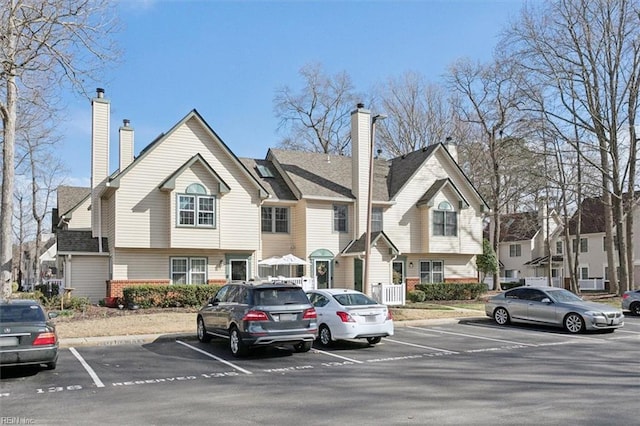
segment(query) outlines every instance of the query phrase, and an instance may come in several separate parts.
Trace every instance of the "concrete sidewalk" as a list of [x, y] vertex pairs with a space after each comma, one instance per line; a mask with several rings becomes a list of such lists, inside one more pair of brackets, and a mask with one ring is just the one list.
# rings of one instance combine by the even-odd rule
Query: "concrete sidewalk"
[[[59, 348], [98, 346], [111, 346], [129, 344], [146, 344], [154, 342], [181, 340], [193, 340], [197, 338], [195, 330], [191, 333], [146, 334], [140, 335], [112, 336], [69, 338], [59, 339]], [[461, 320], [474, 320], [486, 318], [485, 316], [479, 316], [475, 317], [444, 318], [432, 319], [427, 319], [400, 321], [394, 321], [395, 328], [399, 328], [407, 326], [413, 326], [432, 325], [457, 323]]]

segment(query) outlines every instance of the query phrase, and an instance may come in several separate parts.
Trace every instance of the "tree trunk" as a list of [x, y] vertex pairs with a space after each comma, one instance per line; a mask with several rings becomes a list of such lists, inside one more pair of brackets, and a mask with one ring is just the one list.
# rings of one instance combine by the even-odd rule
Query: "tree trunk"
[[14, 165], [15, 151], [16, 119], [17, 97], [17, 89], [15, 77], [9, 77], [7, 80], [6, 95], [6, 108], [2, 111], [3, 127], [3, 155], [2, 178], [2, 195], [0, 213], [0, 250], [1, 286], [2, 286], [0, 298], [7, 298], [11, 295], [12, 289], [12, 237], [13, 233], [12, 226], [14, 181], [15, 173]]

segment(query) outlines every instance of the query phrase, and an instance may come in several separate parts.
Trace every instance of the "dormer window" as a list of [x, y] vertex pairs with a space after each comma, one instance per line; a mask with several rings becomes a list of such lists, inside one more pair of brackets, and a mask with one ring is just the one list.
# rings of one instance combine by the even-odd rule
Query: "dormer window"
[[447, 201], [443, 201], [438, 204], [437, 210], [433, 210], [433, 236], [457, 236], [457, 212], [454, 210], [452, 205]]
[[193, 183], [187, 187], [184, 194], [177, 194], [177, 207], [178, 211], [177, 218], [177, 222], [178, 226], [189, 226], [214, 228], [215, 224], [216, 196], [208, 195], [204, 186], [198, 183]]

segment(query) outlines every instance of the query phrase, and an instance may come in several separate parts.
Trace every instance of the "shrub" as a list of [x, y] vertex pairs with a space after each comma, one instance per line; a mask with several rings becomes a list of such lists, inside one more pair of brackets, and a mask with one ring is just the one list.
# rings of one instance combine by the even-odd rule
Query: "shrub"
[[426, 294], [424, 291], [418, 290], [412, 290], [414, 291], [409, 291], [407, 294], [407, 298], [412, 302], [418, 303], [420, 302], [424, 302], [426, 298]]
[[425, 300], [475, 300], [481, 295], [487, 292], [487, 285], [480, 283], [436, 283], [432, 284], [422, 284], [416, 285], [416, 290], [422, 290], [425, 294]]
[[61, 296], [57, 296], [47, 297], [41, 293], [41, 297], [39, 299], [43, 306], [48, 310], [58, 310], [62, 307], [64, 309], [68, 309], [78, 311], [82, 311], [86, 310], [86, 307], [92, 305], [89, 299], [85, 297], [77, 297], [73, 296], [69, 297], [65, 297], [63, 301]]
[[215, 285], [169, 285], [167, 286], [141, 286], [127, 287], [123, 289], [123, 298], [126, 306], [132, 306], [136, 305], [141, 308], [162, 307], [162, 308], [175, 307], [198, 307], [202, 305], [214, 295], [221, 286]]

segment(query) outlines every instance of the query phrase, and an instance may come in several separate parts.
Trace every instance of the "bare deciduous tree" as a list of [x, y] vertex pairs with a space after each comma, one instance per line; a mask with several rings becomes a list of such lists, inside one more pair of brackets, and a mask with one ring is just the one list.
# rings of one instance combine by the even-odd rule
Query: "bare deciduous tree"
[[350, 154], [350, 114], [355, 108], [358, 101], [351, 79], [346, 72], [339, 73], [333, 76], [326, 75], [321, 65], [317, 63], [310, 63], [301, 68], [299, 72], [304, 81], [304, 86], [297, 94], [290, 87], [286, 86], [278, 90], [274, 99], [274, 108], [276, 116], [280, 121], [279, 129], [288, 131], [287, 135], [280, 144], [284, 148], [290, 149], [343, 155]]
[[[608, 277], [614, 290], [621, 292], [633, 286], [632, 261], [628, 256], [633, 256], [629, 231], [632, 227], [633, 215], [625, 215], [625, 198], [629, 197], [631, 203], [635, 202], [635, 179], [636, 147], [635, 115], [637, 110], [640, 67], [640, 8], [637, 0], [556, 0], [534, 7], [525, 7], [520, 17], [506, 34], [507, 42], [516, 52], [522, 67], [542, 82], [547, 99], [557, 99], [552, 103], [546, 103], [545, 116], [566, 134], [572, 134], [574, 125], [579, 127], [580, 139], [568, 137], [566, 141], [573, 143], [581, 158], [601, 172], [601, 195], [604, 206], [607, 249]], [[614, 273], [619, 265], [619, 274]]]
[[[117, 22], [113, 13], [114, 4], [106, 0], [0, 0], [0, 113], [3, 129], [2, 197], [0, 204], [0, 261], [2, 293], [0, 297], [7, 297], [11, 292], [12, 231], [16, 128], [18, 121], [18, 106], [22, 99], [37, 99], [37, 93], [51, 94], [66, 85], [85, 93], [85, 86], [107, 66], [109, 61], [118, 57], [118, 52], [109, 36], [115, 31]], [[39, 87], [43, 81], [57, 84], [53, 87]], [[48, 98], [40, 97], [43, 105], [47, 105]]]

